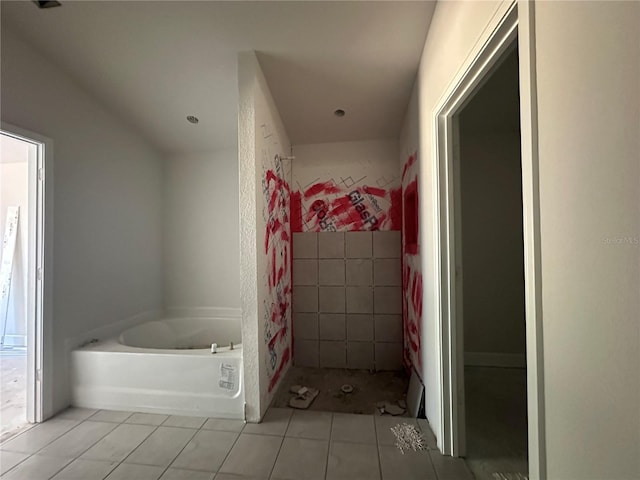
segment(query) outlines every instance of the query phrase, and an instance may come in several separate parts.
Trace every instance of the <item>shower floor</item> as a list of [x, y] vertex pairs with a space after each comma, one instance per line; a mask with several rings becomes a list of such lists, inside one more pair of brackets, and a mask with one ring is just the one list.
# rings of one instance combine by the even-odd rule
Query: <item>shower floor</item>
[[[367, 370], [356, 370], [321, 368], [297, 367], [293, 366], [288, 372], [281, 384], [272, 403], [272, 407], [287, 407], [292, 395], [289, 391], [291, 386], [298, 385], [316, 388], [321, 392], [307, 410], [343, 413], [372, 414], [378, 413], [376, 406], [377, 402], [388, 401], [395, 404], [399, 399], [404, 399], [408, 388], [409, 378], [403, 371], [383, 372], [371, 373]], [[349, 394], [344, 394], [340, 389], [343, 384], [351, 384], [355, 390]]]

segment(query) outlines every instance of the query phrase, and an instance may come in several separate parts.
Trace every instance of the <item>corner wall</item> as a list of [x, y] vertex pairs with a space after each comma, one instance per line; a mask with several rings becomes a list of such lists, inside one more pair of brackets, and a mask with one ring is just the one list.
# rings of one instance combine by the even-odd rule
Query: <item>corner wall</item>
[[[418, 87], [416, 83], [413, 89], [402, 129], [400, 134], [399, 149], [401, 176], [403, 212], [402, 224], [404, 232], [409, 228], [407, 222], [415, 222], [418, 235], [417, 243], [410, 242], [404, 233], [402, 243], [402, 280], [403, 290], [402, 294], [403, 308], [403, 354], [405, 364], [414, 368], [417, 374], [424, 384], [423, 346], [422, 335], [423, 324], [422, 320], [423, 308], [423, 284], [420, 236], [421, 232], [420, 217], [420, 199], [423, 194], [419, 187], [420, 168], [419, 151], [419, 132]], [[412, 211], [408, 203], [412, 201], [412, 195], [415, 201], [415, 207]]]
[[177, 156], [167, 159], [164, 164], [164, 302], [167, 315], [177, 317], [240, 317], [240, 290], [238, 192], [238, 174], [237, 149]]
[[240, 228], [242, 332], [243, 338], [245, 391], [247, 421], [258, 422], [265, 413], [282, 378], [291, 364], [291, 269], [292, 257], [291, 244], [290, 199], [291, 165], [288, 160], [279, 161], [275, 155], [289, 156], [291, 146], [255, 53], [240, 53], [238, 59], [239, 111]]
[[[640, 361], [640, 173], [640, 28], [640, 5], [636, 2], [535, 2], [535, 41], [538, 126], [544, 388], [545, 435], [547, 471], [545, 479], [640, 479], [640, 378], [637, 372]], [[421, 59], [417, 83], [419, 104], [420, 218], [424, 286], [423, 343], [427, 417], [442, 448], [442, 401], [438, 333], [440, 310], [436, 291], [438, 251], [435, 228], [439, 213], [435, 194], [437, 167], [433, 117], [435, 109], [458, 72], [465, 68], [510, 2], [438, 2]]]
[[157, 153], [68, 77], [3, 25], [2, 30], [2, 69], [1, 96], [3, 121], [51, 138], [54, 146], [54, 189], [53, 342], [53, 411], [58, 411], [70, 403], [66, 342], [92, 330], [107, 327], [145, 312], [159, 312], [162, 308], [162, 164]]
[[441, 369], [439, 346], [440, 299], [437, 293], [439, 252], [436, 228], [438, 217], [436, 154], [434, 134], [434, 111], [456, 74], [468, 63], [471, 53], [479, 48], [479, 40], [488, 34], [484, 31], [494, 16], [505, 9], [507, 2], [488, 1], [484, 2], [438, 2], [436, 6], [423, 51], [416, 83], [413, 102], [417, 102], [417, 115], [411, 105], [403, 129], [403, 139], [401, 150], [402, 160], [406, 161], [415, 151], [420, 170], [416, 173], [419, 196], [419, 234], [420, 258], [412, 260], [420, 265], [422, 276], [422, 317], [419, 325], [421, 342], [420, 359], [416, 353], [412, 361], [420, 364], [426, 394], [425, 403], [426, 416], [438, 441], [438, 445], [442, 449], [442, 402]]

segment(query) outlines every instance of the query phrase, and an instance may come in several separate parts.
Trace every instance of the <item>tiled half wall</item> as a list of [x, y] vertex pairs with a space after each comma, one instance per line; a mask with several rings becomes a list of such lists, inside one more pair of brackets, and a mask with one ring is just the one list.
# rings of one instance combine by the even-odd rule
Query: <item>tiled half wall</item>
[[357, 232], [322, 233], [308, 232], [293, 234], [293, 306], [294, 364], [298, 366], [357, 369], [398, 370], [402, 368], [401, 240], [399, 231], [361, 231]]

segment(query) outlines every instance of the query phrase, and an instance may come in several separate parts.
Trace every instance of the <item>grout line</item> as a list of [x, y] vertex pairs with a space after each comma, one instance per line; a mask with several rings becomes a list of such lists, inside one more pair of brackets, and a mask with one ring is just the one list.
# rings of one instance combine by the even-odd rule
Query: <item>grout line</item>
[[[226, 454], [223, 459], [218, 470], [215, 474], [216, 477], [219, 472], [220, 474], [220, 470], [228, 458], [231, 452], [234, 448], [241, 436], [244, 429], [244, 425], [242, 429], [240, 432], [231, 432], [233, 433], [237, 433], [237, 437], [236, 438], [232, 444], [231, 447]], [[246, 422], [245, 425], [246, 427]]]
[[372, 415], [372, 419], [374, 427], [374, 433], [376, 444], [376, 448], [378, 464], [378, 468], [379, 478], [382, 479], [381, 459], [380, 456], [380, 448], [379, 439], [377, 433], [377, 424], [375, 420], [375, 415]]
[[[161, 478], [171, 466], [184, 450], [191, 442], [195, 436], [196, 435], [197, 435], [200, 430], [199, 429], [195, 429], [194, 433], [180, 450], [173, 458], [165, 468], [159, 478]], [[181, 428], [179, 427], [164, 427], [167, 428]], [[160, 428], [161, 424], [157, 427]]]
[[333, 425], [334, 417], [334, 413], [331, 413], [330, 433], [329, 438], [328, 448], [327, 452], [327, 456], [325, 464], [325, 474], [324, 479], [326, 480], [327, 479], [328, 471], [329, 458], [331, 450], [332, 440]]

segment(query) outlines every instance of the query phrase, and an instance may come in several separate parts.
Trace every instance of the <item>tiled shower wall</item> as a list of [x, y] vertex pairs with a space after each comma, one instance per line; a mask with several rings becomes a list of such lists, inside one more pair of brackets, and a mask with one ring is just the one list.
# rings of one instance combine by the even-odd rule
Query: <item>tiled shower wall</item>
[[360, 231], [356, 232], [322, 233], [307, 232], [293, 234], [293, 304], [294, 364], [299, 366], [382, 370], [400, 370], [402, 363], [401, 240], [399, 231]]

